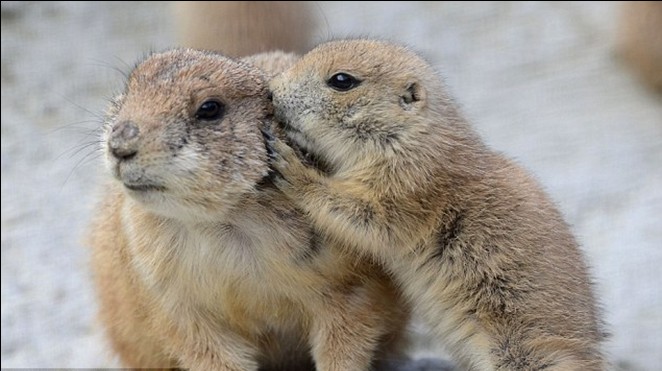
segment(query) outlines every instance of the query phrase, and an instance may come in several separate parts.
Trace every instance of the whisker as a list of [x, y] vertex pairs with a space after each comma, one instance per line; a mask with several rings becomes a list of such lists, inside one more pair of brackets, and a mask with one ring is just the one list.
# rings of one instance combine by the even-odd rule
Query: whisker
[[[116, 61], [129, 71], [133, 70], [135, 68], [135, 64], [131, 63], [129, 63], [119, 57], [120, 56], [115, 55], [114, 58], [115, 62]], [[129, 76], [129, 72], [125, 72], [124, 74], [127, 79], [128, 79]]]
[[[129, 74], [126, 70], [121, 68], [106, 61], [98, 59], [90, 59], [94, 62], [92, 65], [97, 67], [101, 67], [109, 69], [118, 73], [125, 79], [128, 79], [129, 75]], [[126, 67], [124, 68], [130, 68], [130, 66], [123, 61], [117, 57], [114, 57]]]
[[[99, 127], [93, 128], [77, 128], [76, 133], [80, 135], [80, 139], [72, 146], [66, 149], [56, 157], [59, 158], [64, 155], [73, 151], [77, 151], [74, 154], [78, 152], [81, 147], [86, 147], [93, 144], [100, 144], [102, 140], [101, 139], [101, 131]], [[67, 127], [60, 127], [55, 131], [69, 130], [75, 128], [70, 125], [65, 126]]]
[[101, 112], [96, 112], [77, 103], [68, 97], [62, 94], [56, 92], [53, 94], [56, 94], [60, 96], [63, 100], [85, 113], [95, 118], [99, 121], [101, 122], [104, 120], [104, 116]]
[[101, 145], [102, 141], [93, 141], [79, 144], [72, 147], [64, 151], [60, 154], [56, 156], [56, 160], [62, 158], [64, 155], [69, 154], [68, 158], [73, 158], [79, 154], [83, 151], [90, 148], [94, 146], [98, 146], [97, 149], [101, 150]]
[[[48, 134], [52, 134], [64, 131], [70, 130], [75, 132], [78, 131], [82, 131], [86, 132], [91, 131], [97, 131], [99, 128], [99, 122], [95, 120], [80, 120], [82, 121], [77, 121], [66, 124], [60, 125], [56, 127], [52, 128], [45, 133]], [[91, 125], [94, 124], [94, 126]]]
[[101, 155], [101, 151], [91, 151], [80, 158], [72, 168], [63, 182], [60, 186], [60, 192], [71, 178], [74, 173], [80, 167], [84, 164], [88, 164], [91, 160], [99, 158]]

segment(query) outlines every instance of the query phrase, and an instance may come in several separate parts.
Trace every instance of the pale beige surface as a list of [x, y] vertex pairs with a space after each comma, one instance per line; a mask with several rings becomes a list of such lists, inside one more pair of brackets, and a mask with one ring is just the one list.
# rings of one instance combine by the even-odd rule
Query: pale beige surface
[[[450, 88], [477, 129], [492, 146], [516, 158], [538, 176], [571, 223], [590, 261], [613, 337], [607, 348], [620, 368], [635, 370], [657, 370], [662, 362], [662, 220], [662, 99], [647, 92], [614, 58], [611, 50], [616, 3], [401, 3], [323, 2], [316, 9], [324, 18], [317, 35], [319, 42], [331, 36], [362, 35], [386, 38], [411, 44], [443, 73]], [[121, 86], [122, 76], [114, 67], [126, 72], [144, 53], [172, 45], [174, 34], [168, 6], [162, 3], [2, 3], [2, 367], [100, 367], [114, 365], [106, 356], [99, 330], [94, 324], [94, 299], [81, 238], [90, 215], [101, 167], [94, 134], [86, 136], [88, 131], [97, 127], [108, 97]], [[419, 348], [418, 355], [430, 355], [432, 350]]]

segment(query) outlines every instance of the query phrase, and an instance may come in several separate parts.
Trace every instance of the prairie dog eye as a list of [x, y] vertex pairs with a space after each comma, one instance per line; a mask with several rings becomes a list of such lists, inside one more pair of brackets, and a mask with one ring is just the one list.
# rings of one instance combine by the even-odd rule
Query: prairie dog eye
[[195, 114], [195, 118], [199, 120], [206, 121], [212, 121], [217, 120], [222, 118], [225, 112], [225, 106], [219, 101], [215, 99], [211, 99], [205, 101], [200, 105]]
[[347, 91], [352, 89], [359, 85], [361, 81], [350, 75], [346, 73], [341, 72], [335, 74], [327, 81], [327, 85], [335, 90], [340, 91]]

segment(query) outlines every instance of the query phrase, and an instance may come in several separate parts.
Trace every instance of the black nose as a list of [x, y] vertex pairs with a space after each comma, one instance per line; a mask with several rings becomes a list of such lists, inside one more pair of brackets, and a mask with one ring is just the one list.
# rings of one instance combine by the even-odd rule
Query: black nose
[[139, 141], [139, 129], [136, 124], [131, 121], [123, 121], [113, 126], [108, 143], [109, 149], [113, 156], [120, 160], [129, 160], [137, 154]]
[[273, 94], [270, 90], [267, 95], [267, 99], [270, 101], [273, 101]]

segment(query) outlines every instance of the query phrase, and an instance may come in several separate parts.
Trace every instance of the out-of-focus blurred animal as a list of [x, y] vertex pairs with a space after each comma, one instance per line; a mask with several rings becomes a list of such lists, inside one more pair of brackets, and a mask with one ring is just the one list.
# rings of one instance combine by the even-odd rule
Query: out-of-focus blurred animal
[[635, 1], [633, 2], [624, 2], [620, 10], [618, 30], [617, 49], [618, 55], [622, 58], [641, 81], [659, 93], [662, 93], [662, 1]]
[[315, 23], [314, 13], [309, 2], [281, 1], [231, 1], [213, 2], [195, 1], [191, 2], [179, 1], [174, 4], [173, 9], [178, 29], [177, 34], [180, 45], [193, 48], [215, 50], [229, 56], [244, 56], [272, 50], [280, 50], [302, 54], [309, 48]]

